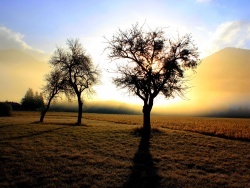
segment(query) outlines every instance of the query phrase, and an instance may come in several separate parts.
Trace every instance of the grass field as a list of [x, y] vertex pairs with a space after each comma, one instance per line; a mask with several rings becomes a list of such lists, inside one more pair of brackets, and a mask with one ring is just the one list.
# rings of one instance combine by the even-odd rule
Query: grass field
[[[153, 127], [158, 127], [171, 129], [176, 130], [181, 130], [195, 132], [213, 136], [222, 137], [232, 139], [250, 141], [250, 119], [230, 118], [214, 118], [196, 117], [174, 116], [176, 117], [170, 116], [151, 116], [151, 123]], [[138, 125], [142, 125], [142, 115], [122, 115], [102, 114], [86, 114], [84, 118], [95, 120], [107, 121], [112, 122], [125, 124]]]
[[141, 140], [136, 131], [141, 122], [142, 117], [129, 115], [111, 115], [83, 114], [85, 126], [73, 126], [77, 117], [77, 113], [48, 113], [43, 124], [37, 123], [39, 119], [39, 113], [27, 112], [20, 112], [11, 117], [0, 117], [0, 124], [0, 187], [245, 187], [250, 187], [250, 163], [249, 120], [239, 119], [229, 119], [178, 117], [168, 117], [158, 116], [152, 117], [152, 124], [155, 128], [152, 134], [150, 145], [146, 150], [141, 150]]

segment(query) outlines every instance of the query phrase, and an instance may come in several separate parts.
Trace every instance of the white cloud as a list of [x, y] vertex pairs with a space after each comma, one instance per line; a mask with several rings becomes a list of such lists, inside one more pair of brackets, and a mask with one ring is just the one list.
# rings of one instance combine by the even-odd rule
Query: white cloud
[[242, 21], [229, 21], [231, 22], [226, 22], [219, 25], [214, 32], [210, 32], [210, 36], [205, 45], [207, 46], [206, 50], [208, 55], [209, 54], [210, 54], [226, 47], [232, 47], [249, 49], [250, 47], [250, 22]]
[[17, 32], [15, 32], [5, 27], [1, 26], [0, 27], [0, 49], [11, 49], [9, 48], [18, 49], [31, 49], [31, 47], [30, 47], [23, 41], [24, 35], [21, 34]]
[[22, 51], [36, 58], [41, 61], [47, 61], [49, 58], [49, 54], [47, 54], [40, 50], [36, 49], [35, 49], [28, 45], [24, 40], [24, 35], [20, 33], [10, 30], [10, 29], [3, 26], [0, 26], [0, 50], [9, 49], [17, 49]]

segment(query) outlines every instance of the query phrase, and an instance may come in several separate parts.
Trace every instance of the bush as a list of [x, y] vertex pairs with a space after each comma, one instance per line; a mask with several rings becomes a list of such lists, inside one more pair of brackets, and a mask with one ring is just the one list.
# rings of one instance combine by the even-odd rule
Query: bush
[[0, 102], [0, 116], [11, 116], [12, 114], [12, 107], [8, 104], [4, 102]]

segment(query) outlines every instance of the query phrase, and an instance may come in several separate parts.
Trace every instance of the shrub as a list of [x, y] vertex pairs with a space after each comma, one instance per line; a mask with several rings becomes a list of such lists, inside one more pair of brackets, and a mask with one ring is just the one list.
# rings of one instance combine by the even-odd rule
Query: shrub
[[0, 116], [11, 116], [12, 114], [12, 107], [8, 104], [5, 102], [0, 102]]

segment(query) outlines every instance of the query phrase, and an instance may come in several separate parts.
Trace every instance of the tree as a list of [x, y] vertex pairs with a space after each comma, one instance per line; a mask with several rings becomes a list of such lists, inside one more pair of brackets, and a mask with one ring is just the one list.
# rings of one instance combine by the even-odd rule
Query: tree
[[69, 98], [77, 96], [78, 106], [78, 114], [77, 125], [81, 125], [82, 113], [82, 108], [83, 104], [82, 95], [83, 91], [93, 92], [92, 86], [98, 83], [99, 75], [99, 71], [95, 68], [91, 59], [86, 53], [83, 49], [78, 39], [72, 39], [67, 41], [68, 48], [69, 49], [65, 50], [61, 48], [57, 48], [50, 62], [53, 66], [57, 68], [62, 74], [65, 80], [67, 86], [66, 95]]
[[158, 29], [146, 31], [137, 24], [132, 26], [132, 28], [124, 31], [120, 30], [109, 40], [107, 39], [109, 53], [108, 55], [111, 60], [123, 59], [127, 60], [117, 64], [117, 70], [118, 76], [113, 80], [117, 87], [123, 88], [127, 88], [129, 92], [136, 95], [143, 100], [143, 127], [144, 133], [149, 139], [151, 130], [150, 115], [153, 105], [155, 97], [162, 93], [166, 98], [173, 97], [177, 94], [183, 96], [184, 96], [184, 92], [187, 87], [185, 83], [185, 72], [190, 69], [193, 70], [197, 67], [199, 61], [198, 57], [199, 55], [195, 46], [189, 34], [183, 36], [176, 39], [166, 37], [165, 33], [163, 29]]
[[32, 89], [30, 88], [29, 88], [26, 93], [24, 97], [23, 99], [22, 97], [21, 103], [22, 107], [26, 110], [34, 110], [34, 93]]
[[46, 98], [47, 103], [46, 107], [42, 110], [40, 118], [40, 122], [43, 122], [43, 120], [47, 111], [48, 111], [52, 100], [54, 100], [58, 97], [60, 92], [64, 92], [66, 89], [66, 83], [64, 78], [62, 74], [58, 69], [55, 69], [45, 76], [45, 80], [47, 84], [43, 87], [43, 93]]
[[40, 109], [44, 107], [44, 103], [42, 93], [38, 94], [38, 92], [37, 92], [34, 94], [33, 90], [30, 88], [29, 88], [26, 93], [24, 97], [22, 98], [21, 103], [23, 109], [28, 110], [34, 111], [35, 110]]
[[40, 109], [44, 107], [44, 101], [42, 93], [35, 92], [34, 99], [34, 105], [35, 109]]

